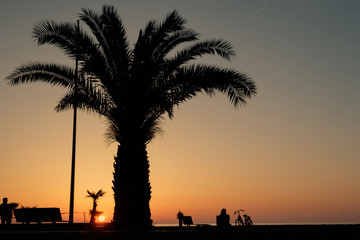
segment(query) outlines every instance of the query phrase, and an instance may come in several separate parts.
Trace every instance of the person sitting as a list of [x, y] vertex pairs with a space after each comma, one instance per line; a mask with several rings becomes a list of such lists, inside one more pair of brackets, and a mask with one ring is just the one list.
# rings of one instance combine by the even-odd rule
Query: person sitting
[[226, 209], [222, 209], [220, 215], [218, 215], [216, 219], [217, 221], [217, 226], [220, 227], [226, 227], [230, 226], [230, 216], [226, 213]]

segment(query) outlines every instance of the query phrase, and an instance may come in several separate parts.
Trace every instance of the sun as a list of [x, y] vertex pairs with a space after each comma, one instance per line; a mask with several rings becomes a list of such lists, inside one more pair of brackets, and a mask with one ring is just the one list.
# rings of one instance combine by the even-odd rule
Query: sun
[[100, 222], [104, 222], [105, 220], [105, 216], [101, 215], [101, 217], [100, 215], [98, 219]]

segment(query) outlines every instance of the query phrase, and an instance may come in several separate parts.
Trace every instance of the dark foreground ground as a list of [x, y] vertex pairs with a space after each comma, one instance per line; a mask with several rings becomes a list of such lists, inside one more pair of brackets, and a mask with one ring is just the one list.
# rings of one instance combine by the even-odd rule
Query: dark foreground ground
[[123, 231], [117, 231], [108, 226], [99, 227], [95, 229], [90, 229], [87, 225], [81, 224], [75, 224], [73, 227], [66, 224], [44, 224], [38, 225], [34, 224], [26, 225], [18, 225], [0, 226], [0, 240], [73, 240], [106, 240], [155, 239], [176, 239], [186, 239], [184, 240], [201, 239], [273, 239], [360, 239], [360, 225], [265, 225], [258, 225], [250, 227], [239, 227], [219, 228], [211, 226], [183, 227], [184, 228], [172, 227], [155, 227], [146, 231], [133, 230]]

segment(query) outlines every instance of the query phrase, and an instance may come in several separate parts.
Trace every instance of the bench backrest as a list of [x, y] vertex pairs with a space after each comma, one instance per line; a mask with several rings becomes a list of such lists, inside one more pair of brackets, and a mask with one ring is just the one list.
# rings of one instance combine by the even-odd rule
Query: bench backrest
[[14, 209], [14, 214], [17, 222], [49, 222], [62, 221], [61, 213], [59, 208], [22, 208], [18, 209]]
[[184, 224], [188, 226], [193, 224], [192, 217], [190, 216], [183, 216], [182, 219]]

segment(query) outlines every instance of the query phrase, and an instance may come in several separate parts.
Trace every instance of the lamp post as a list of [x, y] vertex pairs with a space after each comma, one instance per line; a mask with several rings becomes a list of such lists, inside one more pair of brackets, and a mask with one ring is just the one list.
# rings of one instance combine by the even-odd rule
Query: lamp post
[[77, 101], [78, 81], [78, 52], [79, 24], [79, 20], [77, 20], [77, 24], [76, 43], [76, 50], [75, 71], [75, 76], [74, 83], [75, 81], [74, 92], [74, 101], [73, 105], [74, 109], [73, 124], [73, 132], [72, 151], [71, 172], [71, 180], [70, 199], [69, 220], [69, 224], [73, 224], [74, 210], [74, 201], [75, 169], [75, 163], [76, 143], [76, 133], [77, 113]]

